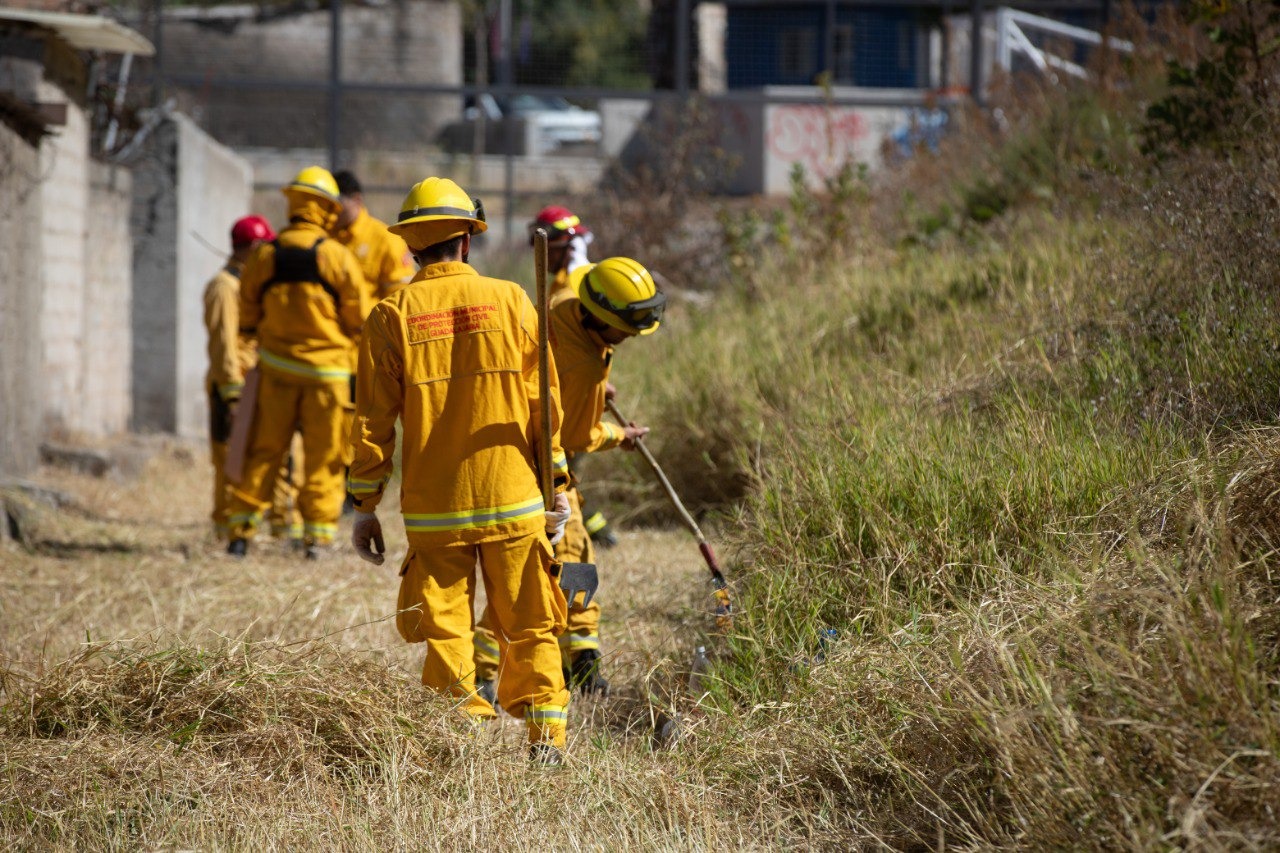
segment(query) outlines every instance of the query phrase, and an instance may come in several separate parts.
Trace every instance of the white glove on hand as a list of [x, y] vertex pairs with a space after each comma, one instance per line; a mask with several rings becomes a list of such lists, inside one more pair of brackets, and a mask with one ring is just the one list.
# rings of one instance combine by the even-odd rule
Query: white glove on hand
[[[381, 526], [375, 513], [356, 512], [352, 535], [352, 543], [358, 555], [366, 561], [379, 565], [384, 564], [385, 546]], [[376, 551], [372, 549], [371, 545], [375, 547]]]
[[571, 514], [570, 504], [566, 494], [560, 492], [554, 496], [553, 506], [554, 510], [544, 512], [546, 525], [545, 530], [550, 542], [553, 546], [559, 543], [564, 535], [565, 528]]
[[571, 273], [578, 267], [589, 263], [587, 248], [593, 236], [589, 233], [585, 235], [576, 235], [569, 241], [569, 258], [566, 267], [566, 271]]

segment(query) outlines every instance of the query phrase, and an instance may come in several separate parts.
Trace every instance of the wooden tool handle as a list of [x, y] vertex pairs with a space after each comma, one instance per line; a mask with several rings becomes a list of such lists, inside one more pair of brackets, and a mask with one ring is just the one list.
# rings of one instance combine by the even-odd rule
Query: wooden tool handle
[[[634, 443], [636, 448], [641, 454], [658, 479], [669, 499], [689, 529], [700, 544], [705, 544], [706, 540], [696, 522], [684, 506], [667, 477], [650, 451], [641, 439], [636, 439]], [[606, 404], [611, 414], [624, 427], [630, 423], [621, 412], [613, 400], [606, 400]]]
[[534, 230], [534, 255], [536, 282], [539, 364], [539, 398], [541, 421], [536, 447], [538, 468], [539, 486], [543, 497], [545, 510], [553, 509], [554, 493], [551, 438], [552, 433], [550, 383], [550, 366], [549, 297], [547, 284], [548, 244], [547, 232], [541, 228]]

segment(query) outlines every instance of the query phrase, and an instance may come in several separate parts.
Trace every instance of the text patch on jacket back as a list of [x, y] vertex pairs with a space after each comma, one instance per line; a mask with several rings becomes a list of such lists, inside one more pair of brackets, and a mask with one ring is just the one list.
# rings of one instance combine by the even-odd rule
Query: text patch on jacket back
[[497, 305], [490, 302], [446, 308], [410, 315], [406, 320], [410, 345], [480, 332], [501, 330]]

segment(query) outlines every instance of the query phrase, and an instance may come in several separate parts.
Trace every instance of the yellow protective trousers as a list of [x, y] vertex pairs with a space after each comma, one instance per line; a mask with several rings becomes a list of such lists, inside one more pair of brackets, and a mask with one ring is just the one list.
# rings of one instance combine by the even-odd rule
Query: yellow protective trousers
[[[587, 608], [582, 607], [580, 598], [569, 604], [565, 631], [559, 638], [563, 666], [568, 666], [573, 656], [587, 649], [600, 650], [599, 632], [600, 612], [597, 594]], [[476, 624], [473, 640], [473, 660], [477, 679], [494, 681], [501, 667], [501, 643], [491, 606], [487, 606]], [[555, 546], [555, 558], [561, 562], [594, 562], [594, 550], [581, 512], [581, 496], [576, 488], [570, 488], [566, 493], [569, 499], [571, 515], [566, 525], [564, 538]]]
[[325, 545], [335, 538], [344, 495], [343, 449], [346, 439], [343, 430], [349, 405], [349, 391], [347, 379], [326, 382], [289, 377], [271, 370], [262, 370], [251, 439], [241, 484], [231, 492], [231, 535], [236, 538], [252, 538], [264, 512], [270, 505], [275, 475], [289, 451], [295, 432], [300, 432], [303, 452], [302, 478], [297, 503], [303, 522], [303, 535], [308, 543]]
[[[210, 410], [210, 451], [214, 482], [212, 519], [217, 536], [225, 540], [230, 534], [230, 487], [225, 475], [225, 463], [227, 451], [227, 439], [231, 431], [231, 410], [216, 389], [211, 389], [209, 394]], [[274, 537], [300, 539], [303, 534], [302, 519], [296, 505], [301, 468], [294, 462], [301, 459], [301, 448], [295, 436], [293, 451], [280, 468], [274, 484], [272, 505], [267, 515]]]
[[540, 533], [473, 544], [428, 547], [412, 544], [403, 566], [396, 626], [405, 641], [427, 643], [421, 682], [426, 686], [461, 699], [461, 709], [476, 719], [496, 717], [493, 705], [475, 693], [475, 673], [472, 657], [477, 565], [485, 588], [503, 667], [497, 695], [500, 704], [512, 716], [526, 720], [529, 742], [565, 746], [568, 694], [565, 685], [556, 637], [564, 630], [566, 615], [565, 597], [550, 572], [552, 554], [544, 536]]
[[[266, 515], [273, 535], [278, 538], [300, 539], [303, 534], [303, 522], [297, 504], [299, 466], [293, 464], [292, 459], [286, 459], [285, 463], [280, 467], [272, 489], [273, 503]], [[226, 442], [211, 441], [210, 450], [214, 473], [213, 511], [211, 515], [217, 535], [224, 540], [231, 534], [230, 515], [231, 490], [225, 476]]]

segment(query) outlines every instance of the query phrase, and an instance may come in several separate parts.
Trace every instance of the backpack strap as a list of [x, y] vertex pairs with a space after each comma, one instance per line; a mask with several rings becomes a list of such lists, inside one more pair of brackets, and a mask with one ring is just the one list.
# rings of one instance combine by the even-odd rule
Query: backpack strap
[[317, 283], [332, 297], [336, 308], [340, 306], [341, 302], [338, 292], [322, 275], [318, 266], [318, 247], [325, 241], [326, 237], [321, 237], [309, 248], [285, 247], [280, 246], [278, 238], [271, 243], [274, 250], [274, 270], [272, 275], [259, 291], [258, 298], [261, 305], [269, 288], [279, 284]]

